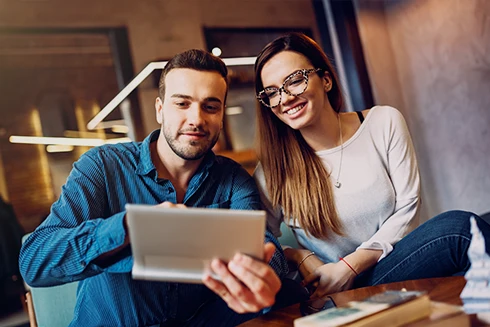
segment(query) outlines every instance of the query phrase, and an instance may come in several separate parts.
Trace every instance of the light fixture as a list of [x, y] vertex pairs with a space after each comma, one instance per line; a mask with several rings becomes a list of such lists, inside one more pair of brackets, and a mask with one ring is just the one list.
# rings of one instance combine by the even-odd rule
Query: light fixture
[[[156, 69], [163, 69], [168, 61], [162, 61], [160, 62], [151, 62], [125, 87], [96, 115], [89, 121], [87, 125], [87, 129], [91, 130], [96, 129], [103, 119], [107, 117], [129, 94], [145, 79]], [[256, 57], [238, 57], [236, 58], [222, 58], [223, 62], [228, 66], [247, 65], [254, 65]]]
[[222, 54], [222, 50], [218, 47], [214, 47], [211, 52], [212, 52], [212, 54], [218, 57]]
[[125, 125], [113, 125], [111, 128], [112, 132], [115, 133], [120, 133], [127, 134], [129, 131], [129, 127]]
[[33, 144], [56, 145], [86, 146], [97, 146], [102, 145], [108, 143], [114, 143], [129, 142], [131, 141], [128, 137], [122, 138], [105, 139], [91, 138], [77, 138], [55, 137], [47, 137], [25, 136], [20, 136], [12, 135], [9, 139], [10, 143], [27, 144]]
[[227, 107], [225, 113], [228, 116], [234, 115], [238, 115], [243, 113], [243, 108], [240, 106], [233, 106], [231, 107]]
[[46, 147], [46, 151], [50, 153], [71, 152], [72, 150], [73, 152], [74, 146], [70, 145], [47, 145]]

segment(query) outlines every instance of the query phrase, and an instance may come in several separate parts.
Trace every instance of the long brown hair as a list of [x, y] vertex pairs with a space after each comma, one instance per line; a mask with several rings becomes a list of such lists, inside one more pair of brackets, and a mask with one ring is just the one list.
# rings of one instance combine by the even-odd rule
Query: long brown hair
[[[333, 197], [332, 184], [328, 173], [321, 160], [307, 143], [299, 131], [294, 130], [277, 118], [270, 108], [263, 106], [259, 101], [257, 109], [257, 154], [263, 168], [268, 192], [272, 205], [282, 207], [286, 219], [293, 218], [308, 233], [317, 238], [327, 238], [331, 232], [342, 235], [342, 226], [337, 214]], [[290, 33], [276, 39], [270, 43], [259, 53], [255, 65], [255, 82], [256, 94], [264, 88], [261, 76], [261, 72], [265, 63], [278, 53], [284, 51], [293, 51], [305, 56], [315, 68], [321, 68], [317, 73], [322, 79], [327, 72], [332, 80], [332, 88], [328, 93], [329, 101], [335, 111], [339, 112], [343, 105], [343, 99], [337, 75], [327, 57], [316, 42], [303, 34], [295, 33]]]

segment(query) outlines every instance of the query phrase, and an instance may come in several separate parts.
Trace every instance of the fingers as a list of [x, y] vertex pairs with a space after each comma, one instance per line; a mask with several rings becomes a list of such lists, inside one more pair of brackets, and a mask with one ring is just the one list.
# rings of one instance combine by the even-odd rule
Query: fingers
[[202, 281], [205, 285], [224, 300], [231, 309], [238, 313], [246, 313], [247, 311], [241, 304], [241, 303], [230, 294], [226, 286], [221, 282], [214, 279], [208, 274], [203, 277]]
[[320, 276], [320, 275], [315, 272], [313, 272], [304, 278], [302, 284], [305, 286], [315, 282], [319, 280]]
[[203, 278], [203, 282], [226, 302], [230, 308], [239, 313], [256, 312], [265, 307], [256, 300], [255, 295], [238, 279], [229, 271], [227, 265], [217, 259], [214, 259], [211, 264], [211, 270], [222, 280], [220, 281], [215, 280], [208, 275]]
[[165, 202], [155, 205], [156, 207], [171, 208], [188, 208], [183, 204], [175, 204], [171, 202], [167, 201], [165, 201]]
[[[230, 308], [239, 313], [252, 312], [257, 312], [262, 309], [273, 305], [275, 301], [275, 297], [281, 286], [280, 280], [272, 268], [266, 263], [243, 254], [236, 254], [234, 257], [227, 265], [218, 259], [214, 259], [211, 263], [211, 270], [222, 280], [218, 281], [208, 275], [203, 278], [203, 283], [217, 294], [227, 303]], [[268, 244], [266, 252], [272, 252], [275, 248], [272, 244], [272, 250]], [[272, 254], [268, 253], [265, 255], [270, 258]]]
[[276, 250], [276, 248], [274, 244], [269, 242], [264, 245], [264, 262], [269, 263], [273, 256]]
[[228, 267], [231, 272], [251, 292], [255, 299], [256, 303], [263, 307], [272, 306], [275, 301], [275, 297], [281, 286], [281, 281], [272, 268], [267, 264], [263, 262], [242, 254], [236, 254], [233, 259], [229, 262]]

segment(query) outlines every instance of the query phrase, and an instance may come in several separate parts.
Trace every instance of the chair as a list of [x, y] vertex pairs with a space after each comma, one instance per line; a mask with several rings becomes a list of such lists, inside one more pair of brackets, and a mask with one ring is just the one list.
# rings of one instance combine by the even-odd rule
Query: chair
[[[30, 323], [31, 327], [65, 327], [69, 325], [73, 318], [74, 310], [76, 302], [76, 295], [78, 284], [78, 282], [73, 282], [67, 284], [50, 287], [30, 287], [26, 284], [26, 301]], [[22, 243], [26, 239], [29, 233], [22, 238]]]

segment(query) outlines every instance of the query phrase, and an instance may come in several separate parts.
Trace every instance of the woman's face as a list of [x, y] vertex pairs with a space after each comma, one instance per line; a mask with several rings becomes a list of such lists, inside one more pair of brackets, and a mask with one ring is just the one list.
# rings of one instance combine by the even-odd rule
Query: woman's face
[[[270, 108], [278, 118], [293, 129], [300, 130], [307, 127], [311, 127], [315, 122], [320, 122], [320, 115], [326, 111], [325, 106], [329, 103], [326, 92], [331, 86], [331, 81], [327, 74], [325, 78], [320, 78], [315, 72], [311, 72], [308, 76], [308, 82], [307, 87], [304, 92], [297, 96], [291, 95], [281, 90], [281, 99], [280, 104], [273, 108]], [[301, 54], [291, 51], [284, 51], [275, 55], [268, 61], [264, 65], [260, 75], [263, 83], [264, 89], [271, 88], [281, 88], [289, 76], [303, 69], [312, 69], [318, 67], [313, 67], [307, 58]]]

